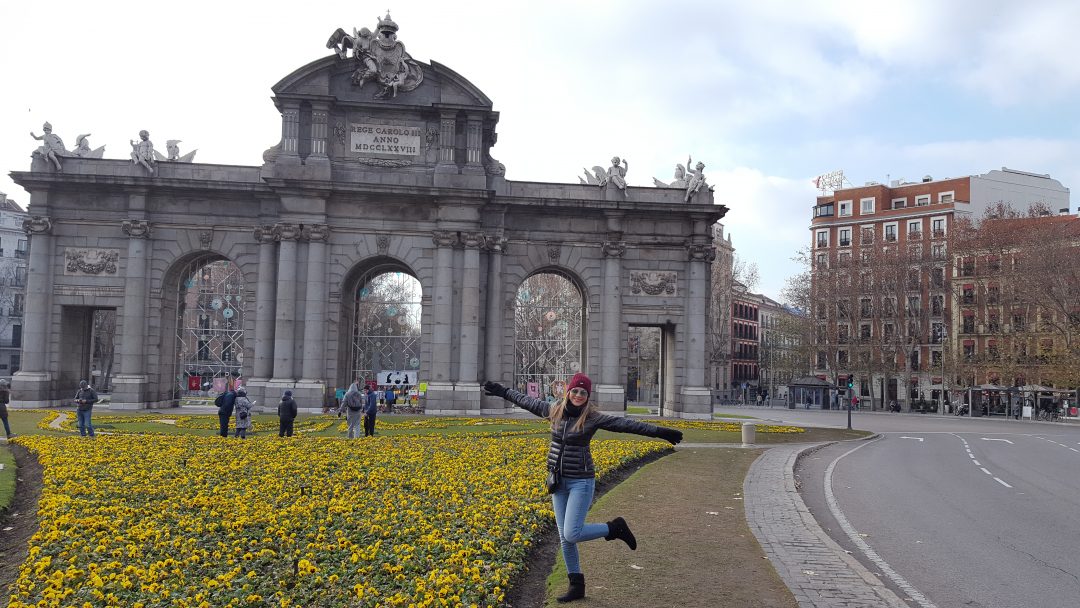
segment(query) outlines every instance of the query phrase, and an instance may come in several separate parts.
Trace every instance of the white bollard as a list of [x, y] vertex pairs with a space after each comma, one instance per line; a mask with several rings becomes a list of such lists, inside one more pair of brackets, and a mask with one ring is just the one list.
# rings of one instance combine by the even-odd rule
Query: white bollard
[[751, 445], [755, 444], [756, 436], [756, 427], [754, 423], [750, 422], [744, 422], [742, 425], [742, 441], [743, 445]]

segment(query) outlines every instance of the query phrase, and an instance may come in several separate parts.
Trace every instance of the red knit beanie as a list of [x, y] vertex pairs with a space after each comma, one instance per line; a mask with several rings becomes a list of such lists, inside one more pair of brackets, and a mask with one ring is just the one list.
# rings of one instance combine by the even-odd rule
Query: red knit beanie
[[567, 394], [569, 390], [575, 388], [584, 388], [591, 396], [592, 387], [592, 383], [589, 377], [583, 373], [577, 372], [572, 378], [567, 386]]

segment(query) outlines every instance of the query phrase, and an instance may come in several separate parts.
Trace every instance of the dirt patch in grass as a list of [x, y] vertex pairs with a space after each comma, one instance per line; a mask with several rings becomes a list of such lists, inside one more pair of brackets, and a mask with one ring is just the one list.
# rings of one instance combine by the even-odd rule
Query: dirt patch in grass
[[36, 516], [37, 508], [42, 486], [42, 468], [35, 457], [25, 448], [17, 444], [12, 444], [11, 449], [15, 457], [17, 467], [16, 490], [10, 507], [0, 515], [0, 591], [6, 591], [17, 576], [20, 567], [27, 557], [28, 541], [37, 529]]
[[[687, 607], [748, 606], [772, 608], [795, 608], [798, 603], [776, 573], [745, 522], [741, 491], [747, 469], [760, 452], [756, 450], [713, 448], [686, 448], [646, 466], [603, 496], [592, 508], [587, 521], [600, 523], [621, 515], [628, 521], [638, 540], [638, 549], [632, 552], [621, 542], [590, 541], [579, 546], [588, 597], [575, 605], [618, 608], [629, 606], [678, 606]], [[559, 556], [557, 567], [551, 578], [545, 606], [558, 606], [553, 598], [566, 590], [566, 573]]]

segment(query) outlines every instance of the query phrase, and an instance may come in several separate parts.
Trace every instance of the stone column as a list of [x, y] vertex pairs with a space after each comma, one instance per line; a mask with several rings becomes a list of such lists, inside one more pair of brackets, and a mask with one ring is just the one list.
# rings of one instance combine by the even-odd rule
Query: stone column
[[52, 377], [47, 368], [49, 333], [48, 321], [51, 315], [52, 255], [51, 218], [41, 216], [34, 216], [23, 221], [22, 228], [29, 238], [29, 253], [24, 317], [21, 368], [13, 377], [13, 398], [19, 406], [40, 407], [50, 405], [50, 384]]
[[275, 253], [275, 242], [272, 225], [264, 225], [254, 228], [254, 237], [259, 246], [259, 262], [256, 289], [254, 360], [251, 383], [264, 383], [270, 379], [273, 374], [273, 360], [275, 305], [275, 284], [276, 276]]
[[709, 272], [710, 264], [715, 258], [715, 250], [710, 243], [687, 243], [688, 257], [688, 287], [683, 345], [685, 350], [683, 354], [684, 369], [683, 384], [680, 391], [679, 416], [686, 418], [711, 419], [712, 404], [711, 399], [711, 392], [705, 381], [705, 368], [707, 339], [706, 330], [706, 315], [709, 293]]
[[147, 265], [149, 261], [149, 239], [153, 229], [147, 221], [139, 219], [130, 219], [122, 222], [122, 232], [129, 237], [126, 264], [122, 325], [122, 337], [119, 351], [119, 373], [113, 377], [113, 391], [110, 409], [138, 409], [145, 406], [147, 385], [145, 347], [146, 323], [148, 309], [147, 294]]
[[[600, 381], [595, 390], [598, 404], [601, 410], [612, 412], [624, 412], [624, 387], [620, 377], [620, 358], [622, 353], [620, 337], [622, 326], [621, 293], [621, 260], [626, 250], [626, 242], [619, 240], [610, 240], [602, 243], [603, 263], [603, 293], [601, 297], [602, 322], [601, 327], [600, 364]], [[614, 233], [612, 237], [621, 238], [621, 233]]]
[[[502, 304], [502, 266], [506, 243], [506, 239], [496, 235], [489, 235], [485, 238], [488, 254], [487, 300], [486, 305], [484, 373], [482, 380], [490, 380], [506, 384], [511, 379], [504, 377], [503, 354], [504, 342], [503, 344], [504, 311]], [[481, 408], [482, 412], [503, 413], [511, 406], [503, 399], [495, 397], [483, 397]]]
[[464, 248], [461, 297], [461, 313], [459, 333], [459, 361], [457, 381], [455, 385], [456, 399], [457, 406], [471, 414], [479, 414], [480, 406], [480, 390], [477, 376], [479, 351], [479, 315], [480, 311], [479, 292], [480, 288], [479, 275], [480, 266], [479, 252], [484, 243], [484, 235], [478, 232], [463, 232], [461, 242]]
[[270, 385], [279, 384], [284, 387], [290, 387], [296, 378], [293, 355], [297, 288], [296, 282], [297, 266], [297, 241], [300, 236], [299, 225], [291, 223], [277, 223], [273, 229], [274, 238], [279, 242], [275, 302], [273, 377]]
[[302, 367], [301, 382], [312, 384], [325, 383], [326, 331], [326, 313], [328, 296], [326, 282], [326, 256], [329, 227], [324, 224], [305, 225], [303, 230], [304, 236], [308, 242], [307, 287], [305, 291], [306, 315], [304, 326], [303, 363]]
[[428, 387], [425, 408], [428, 413], [453, 413], [454, 386], [451, 379], [452, 306], [453, 248], [457, 241], [456, 232], [438, 230], [433, 232], [433, 242], [436, 247], [435, 255], [433, 307], [431, 337], [431, 377]]

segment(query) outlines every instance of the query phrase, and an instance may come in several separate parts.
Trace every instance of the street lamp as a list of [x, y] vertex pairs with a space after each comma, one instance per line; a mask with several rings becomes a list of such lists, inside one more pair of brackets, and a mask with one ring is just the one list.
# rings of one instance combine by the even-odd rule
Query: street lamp
[[854, 384], [853, 375], [848, 376], [848, 390], [849, 394], [848, 398], [847, 417], [847, 429], [852, 431], [851, 412], [855, 398], [854, 395]]

